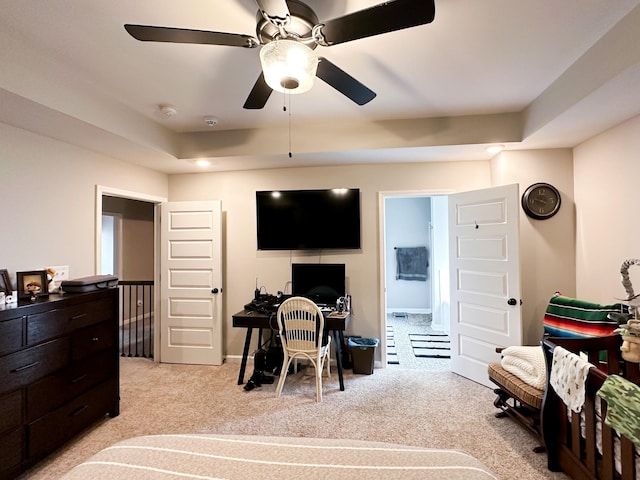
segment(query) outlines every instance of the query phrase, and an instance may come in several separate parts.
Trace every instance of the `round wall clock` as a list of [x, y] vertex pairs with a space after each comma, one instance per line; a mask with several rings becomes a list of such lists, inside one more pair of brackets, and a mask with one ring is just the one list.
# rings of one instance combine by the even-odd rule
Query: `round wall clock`
[[557, 213], [561, 204], [561, 197], [559, 191], [553, 186], [547, 183], [536, 183], [531, 185], [527, 188], [522, 196], [521, 204], [525, 212], [529, 217], [540, 220], [548, 219]]

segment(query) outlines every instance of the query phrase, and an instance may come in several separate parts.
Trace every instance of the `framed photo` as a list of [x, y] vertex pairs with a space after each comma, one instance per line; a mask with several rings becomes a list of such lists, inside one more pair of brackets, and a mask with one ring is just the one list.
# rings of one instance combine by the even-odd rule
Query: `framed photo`
[[34, 298], [48, 295], [48, 283], [46, 270], [36, 270], [38, 271], [18, 272], [16, 273], [17, 279], [18, 298]]
[[4, 269], [0, 269], [0, 292], [3, 292], [10, 295], [12, 294], [12, 286], [9, 275], [8, 270]]

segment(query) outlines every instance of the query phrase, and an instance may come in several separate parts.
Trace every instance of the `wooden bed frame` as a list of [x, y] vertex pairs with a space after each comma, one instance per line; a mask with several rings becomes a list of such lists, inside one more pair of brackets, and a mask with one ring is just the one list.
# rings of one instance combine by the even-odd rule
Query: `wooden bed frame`
[[[547, 376], [547, 386], [542, 404], [541, 423], [542, 433], [548, 457], [548, 468], [552, 471], [562, 471], [573, 479], [604, 480], [640, 480], [640, 474], [636, 478], [636, 463], [640, 464], [633, 443], [625, 437], [621, 437], [601, 420], [606, 413], [607, 403], [595, 395], [609, 374], [617, 373], [637, 384], [640, 383], [640, 374], [639, 365], [622, 361], [620, 355], [621, 336], [617, 335], [612, 336], [591, 338], [570, 338], [550, 337], [543, 340], [542, 344], [549, 373], [555, 347], [560, 346], [574, 353], [583, 352], [587, 355], [590, 363], [597, 366], [589, 371], [586, 383], [586, 400], [581, 414], [571, 412], [567, 414], [568, 409], [555, 393], [554, 389], [549, 385], [549, 374]], [[617, 459], [613, 448], [619, 446], [619, 452]]]

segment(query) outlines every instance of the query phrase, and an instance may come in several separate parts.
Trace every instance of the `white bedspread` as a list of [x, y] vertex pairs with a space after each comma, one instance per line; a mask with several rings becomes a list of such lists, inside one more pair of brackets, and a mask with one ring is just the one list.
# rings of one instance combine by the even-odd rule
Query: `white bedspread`
[[475, 458], [461, 451], [423, 448], [376, 442], [309, 438], [211, 435], [194, 435], [165, 435], [136, 437], [108, 447], [74, 468], [64, 476], [62, 480], [105, 480], [124, 479], [131, 480], [198, 479], [230, 479], [234, 480], [263, 479], [294, 479], [317, 480], [331, 478], [346, 480], [384, 479], [415, 480], [498, 480], [495, 476]]
[[540, 390], [544, 390], [546, 383], [546, 369], [543, 349], [539, 346], [511, 346], [502, 350], [502, 357], [501, 364], [504, 369], [522, 380], [529, 385]]

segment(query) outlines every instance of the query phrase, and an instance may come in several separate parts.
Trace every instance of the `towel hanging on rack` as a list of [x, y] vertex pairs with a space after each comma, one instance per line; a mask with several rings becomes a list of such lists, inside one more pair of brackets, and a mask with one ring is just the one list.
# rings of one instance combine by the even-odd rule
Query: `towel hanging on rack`
[[396, 247], [396, 258], [397, 270], [396, 279], [403, 280], [426, 281], [428, 268], [428, 253], [426, 247]]

